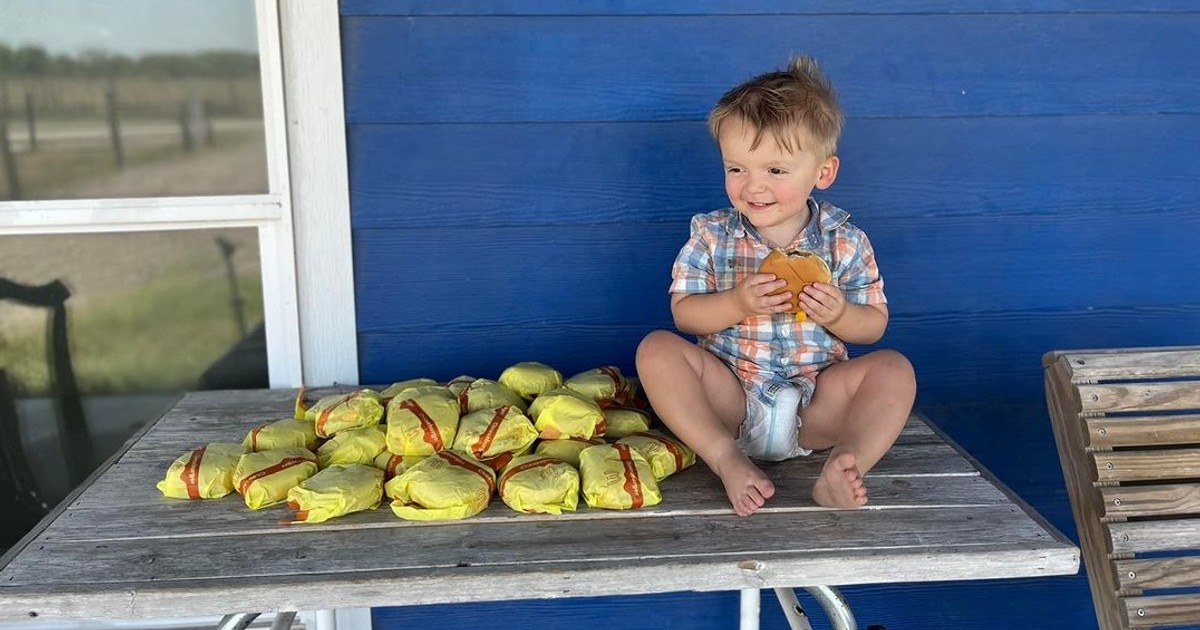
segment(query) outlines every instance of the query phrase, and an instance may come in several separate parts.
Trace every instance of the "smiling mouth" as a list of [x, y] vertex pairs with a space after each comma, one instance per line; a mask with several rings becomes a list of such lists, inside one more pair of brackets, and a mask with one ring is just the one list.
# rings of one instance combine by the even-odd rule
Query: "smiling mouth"
[[775, 205], [775, 202], [765, 202], [761, 203], [748, 201], [746, 203], [749, 208], [756, 210], [764, 210], [769, 208]]

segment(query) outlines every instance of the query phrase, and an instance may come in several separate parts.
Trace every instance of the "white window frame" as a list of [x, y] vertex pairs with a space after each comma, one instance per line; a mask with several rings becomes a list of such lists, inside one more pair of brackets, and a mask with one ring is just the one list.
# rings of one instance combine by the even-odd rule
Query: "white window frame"
[[337, 0], [255, 0], [268, 174], [268, 193], [254, 195], [0, 202], [0, 235], [115, 232], [252, 227], [258, 230], [270, 386], [277, 387], [358, 383], [357, 348], [354, 301], [338, 7]]
[[[258, 230], [270, 387], [316, 386], [359, 383], [356, 330], [338, 0], [255, 0], [269, 185], [267, 194], [226, 196], [0, 202], [0, 236], [65, 233], [89, 233], [251, 227]], [[370, 608], [301, 612], [306, 627], [322, 630], [371, 630]], [[88, 627], [135, 628], [171, 628], [172, 620], [84, 622]], [[30, 623], [0, 624], [0, 630], [24, 630]], [[62, 630], [77, 630], [69, 621]]]

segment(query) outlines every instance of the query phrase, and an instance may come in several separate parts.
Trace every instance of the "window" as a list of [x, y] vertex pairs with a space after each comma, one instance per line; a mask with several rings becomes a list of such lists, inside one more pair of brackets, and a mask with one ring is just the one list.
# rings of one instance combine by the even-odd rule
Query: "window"
[[[81, 453], [95, 467], [138, 425], [152, 419], [184, 389], [283, 386], [357, 381], [349, 234], [336, 0], [297, 3], [268, 0], [159, 1], [6, 0], [0, 27], [0, 353], [0, 418], [20, 432], [23, 459], [24, 478], [0, 470], [0, 502], [34, 504], [44, 513], [77, 479], [79, 471], [60, 464]], [[51, 479], [37, 468], [55, 469], [57, 459], [67, 478]], [[61, 370], [63, 349], [70, 357], [70, 375]], [[302, 185], [293, 186], [292, 171], [305, 175]], [[33, 483], [36, 496], [20, 495]], [[37, 446], [60, 445], [51, 454]], [[306, 245], [320, 237], [321, 249]], [[0, 549], [16, 540], [0, 539]]]

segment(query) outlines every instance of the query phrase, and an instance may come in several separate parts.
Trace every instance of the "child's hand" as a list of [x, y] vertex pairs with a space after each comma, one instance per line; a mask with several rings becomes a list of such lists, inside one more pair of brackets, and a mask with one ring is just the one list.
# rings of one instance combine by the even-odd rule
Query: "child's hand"
[[805, 287], [800, 296], [799, 301], [802, 308], [813, 322], [826, 327], [838, 320], [846, 310], [847, 306], [845, 301], [843, 292], [835, 285], [824, 283], [815, 283]]
[[767, 315], [786, 311], [790, 308], [792, 296], [790, 292], [775, 293], [786, 287], [786, 281], [779, 279], [773, 274], [752, 274], [736, 287], [734, 291], [739, 307], [747, 316], [756, 315]]

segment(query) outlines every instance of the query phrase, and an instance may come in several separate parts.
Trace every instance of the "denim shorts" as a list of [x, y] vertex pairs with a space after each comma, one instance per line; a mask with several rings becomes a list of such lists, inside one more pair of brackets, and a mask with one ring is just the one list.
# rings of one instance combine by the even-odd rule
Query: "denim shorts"
[[799, 447], [799, 430], [802, 423], [800, 411], [811, 397], [812, 387], [786, 381], [778, 381], [760, 384], [746, 384], [746, 416], [740, 428], [736, 443], [745, 454], [754, 459], [769, 461], [779, 461], [810, 454], [811, 450]]

